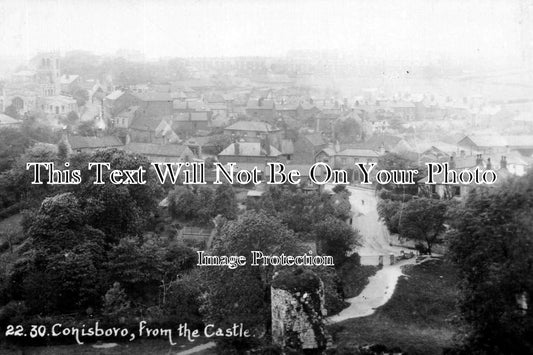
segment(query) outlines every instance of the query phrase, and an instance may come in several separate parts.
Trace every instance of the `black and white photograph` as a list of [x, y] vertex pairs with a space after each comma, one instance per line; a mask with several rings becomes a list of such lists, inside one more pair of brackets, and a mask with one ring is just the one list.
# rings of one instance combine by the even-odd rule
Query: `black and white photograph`
[[0, 355], [533, 355], [533, 0], [0, 0]]

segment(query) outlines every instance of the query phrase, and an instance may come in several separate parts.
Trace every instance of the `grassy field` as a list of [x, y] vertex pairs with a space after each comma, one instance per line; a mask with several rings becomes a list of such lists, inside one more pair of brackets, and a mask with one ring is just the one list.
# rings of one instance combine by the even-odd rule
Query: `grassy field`
[[403, 270], [406, 275], [400, 279], [394, 294], [390, 301], [385, 305], [379, 308], [373, 315], [362, 318], [348, 320], [330, 327], [330, 332], [334, 335], [335, 343], [340, 347], [350, 347], [355, 345], [376, 344], [382, 344], [390, 348], [398, 347], [412, 355], [424, 355], [441, 354], [443, 348], [451, 346], [455, 328], [448, 322], [455, 312], [455, 302], [458, 296], [457, 279], [454, 271], [450, 265], [440, 260], [431, 260], [419, 265], [410, 265]]

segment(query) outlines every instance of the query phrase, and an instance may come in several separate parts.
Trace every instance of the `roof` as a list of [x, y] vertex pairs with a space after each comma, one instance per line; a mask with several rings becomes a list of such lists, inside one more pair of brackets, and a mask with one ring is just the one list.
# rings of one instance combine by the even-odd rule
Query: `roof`
[[246, 131], [267, 132], [271, 132], [276, 130], [269, 124], [264, 122], [254, 121], [238, 121], [233, 124], [225, 128], [225, 130]]
[[148, 92], [144, 93], [137, 93], [133, 95], [142, 101], [172, 101], [173, 99], [171, 94], [167, 92]]
[[509, 146], [514, 147], [524, 147], [533, 148], [533, 135], [514, 135], [512, 136], [505, 136], [504, 138], [508, 143]]
[[19, 124], [22, 122], [7, 115], [0, 113], [0, 125], [6, 125]]
[[304, 136], [313, 146], [320, 146], [326, 144], [326, 143], [323, 138], [321, 133], [315, 133], [313, 134], [312, 134]]
[[136, 116], [138, 117], [134, 117], [133, 121], [131, 123], [129, 128], [132, 129], [143, 131], [153, 131], [158, 127], [162, 120], [165, 120], [165, 118], [157, 117], [148, 117]]
[[122, 147], [123, 149], [133, 153], [144, 155], [157, 156], [180, 157], [188, 147], [183, 145], [167, 144], [141, 143], [128, 143]]
[[[237, 155], [240, 156], [266, 156], [266, 152], [262, 148], [260, 142], [241, 142], [239, 143], [232, 143], [221, 152], [218, 156], [233, 156]], [[267, 156], [278, 156], [283, 154], [274, 147], [270, 146], [270, 154]], [[239, 154], [236, 154], [235, 149], [235, 144], [239, 144]]]
[[281, 142], [281, 150], [283, 154], [289, 154], [289, 155], [294, 153], [294, 148], [293, 141], [290, 139], [282, 139]]
[[278, 105], [276, 106], [276, 110], [280, 111], [284, 111], [297, 110], [299, 106], [299, 104], [295, 103], [285, 103], [287, 104]]
[[70, 136], [68, 139], [70, 145], [73, 150], [82, 149], [94, 149], [112, 147], [118, 147], [123, 145], [121, 141], [117, 137], [113, 136], [96, 137], [74, 136]]
[[373, 150], [367, 149], [362, 149], [350, 148], [341, 151], [336, 154], [338, 156], [351, 156], [372, 157], [378, 157], [379, 155], [378, 153]]
[[374, 149], [378, 149], [382, 146], [386, 149], [390, 149], [396, 146], [402, 139], [401, 137], [390, 135], [374, 135], [369, 138], [364, 144], [366, 147]]
[[185, 110], [208, 111], [209, 109], [206, 104], [200, 101], [182, 101], [177, 100], [173, 101], [173, 108], [176, 110]]
[[334, 156], [336, 153], [334, 149], [327, 147], [329, 148], [325, 148], [320, 151], [317, 155], [322, 152], [323, 152], [327, 155], [330, 156]]
[[196, 122], [201, 121], [207, 121], [209, 120], [208, 113], [206, 112], [188, 112], [186, 113], [180, 113], [174, 117], [173, 121], [174, 120], [175, 122], [196, 121]]
[[120, 117], [133, 118], [136, 112], [139, 108], [139, 106], [130, 106], [125, 109], [118, 114], [117, 117]]
[[65, 74], [63, 74], [60, 79], [60, 83], [63, 84], [70, 84], [75, 81], [75, 80], [79, 78], [79, 75]]
[[[286, 171], [296, 170], [300, 172], [300, 177], [305, 177], [309, 176], [309, 172], [313, 164], [292, 164], [288, 163], [284, 165]], [[265, 174], [266, 176], [270, 176], [270, 169], [266, 169]]]
[[252, 99], [248, 100], [247, 107], [247, 109], [262, 109], [269, 110], [274, 109], [275, 105], [273, 100], [269, 99], [265, 99], [259, 98], [261, 99]]
[[106, 99], [112, 100], [116, 100], [126, 92], [120, 90], [116, 90], [110, 93], [110, 94], [106, 96]]
[[412, 102], [406, 101], [386, 101], [388, 102], [383, 102], [383, 106], [391, 108], [414, 108], [415, 106]]
[[35, 71], [27, 70], [22, 70], [12, 74], [15, 76], [32, 76], [36, 74], [36, 72]]
[[466, 136], [458, 142], [458, 146], [466, 139], [470, 139], [476, 146], [481, 147], [504, 147], [508, 145], [507, 140], [503, 137], [499, 135], [470, 135]]
[[226, 110], [227, 108], [226, 104], [225, 103], [221, 103], [215, 102], [213, 103], [208, 103], [208, 107], [212, 110]]

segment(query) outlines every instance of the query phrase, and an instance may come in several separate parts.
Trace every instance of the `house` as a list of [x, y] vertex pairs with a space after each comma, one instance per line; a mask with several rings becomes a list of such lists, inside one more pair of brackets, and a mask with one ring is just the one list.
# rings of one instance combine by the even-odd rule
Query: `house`
[[[309, 177], [310, 170], [313, 164], [298, 164], [286, 163], [284, 166], [286, 172], [293, 170], [297, 170], [300, 174], [300, 183], [297, 185], [305, 192], [309, 192], [316, 191], [319, 189], [317, 185], [313, 183]], [[315, 176], [319, 181], [323, 172], [319, 169], [317, 169], [315, 173]], [[270, 180], [270, 169], [265, 169], [265, 176], [266, 180]]]
[[145, 116], [160, 116], [158, 117], [170, 115], [173, 113], [173, 99], [171, 93], [159, 92], [147, 92], [145, 93], [138, 93], [134, 95], [138, 100], [138, 104], [141, 108], [142, 112]]
[[281, 133], [281, 131], [270, 124], [265, 122], [253, 121], [238, 121], [224, 129], [224, 134], [231, 135], [237, 138], [241, 138], [249, 142], [257, 142], [268, 135], [272, 137], [274, 135], [279, 136]]
[[180, 113], [174, 116], [172, 120], [172, 127], [178, 134], [183, 133], [187, 135], [200, 131], [208, 131], [210, 123], [210, 117], [207, 112], [187, 112], [185, 113]]
[[304, 119], [309, 119], [315, 117], [321, 111], [313, 104], [308, 102], [304, 102], [299, 104], [297, 113], [298, 117], [299, 118], [306, 120]]
[[9, 116], [2, 113], [0, 113], [0, 128], [7, 127], [19, 127], [22, 122], [22, 121], [15, 119]]
[[475, 154], [477, 155], [461, 156], [458, 157], [450, 156], [447, 161], [450, 168], [457, 171], [468, 170], [473, 170], [477, 168], [484, 169], [490, 169], [496, 172], [497, 179], [494, 184], [481, 185], [471, 184], [444, 184], [444, 178], [443, 174], [435, 175], [435, 184], [429, 186], [431, 192], [436, 194], [441, 198], [449, 199], [452, 198], [462, 198], [475, 188], [492, 188], [501, 184], [514, 175], [519, 175], [524, 174], [528, 164], [519, 158], [518, 154], [510, 158], [504, 155], [499, 157], [495, 155], [489, 156], [485, 156], [482, 154]]
[[167, 144], [144, 143], [132, 142], [125, 145], [121, 148], [128, 152], [145, 156], [152, 162], [190, 162], [194, 157], [194, 155], [188, 147], [183, 145]]
[[511, 136], [504, 136], [504, 138], [507, 142], [509, 150], [513, 150], [518, 151], [522, 156], [527, 157], [531, 157], [533, 154], [533, 135], [515, 135]]
[[256, 99], [249, 99], [245, 111], [248, 116], [254, 120], [259, 121], [265, 121], [273, 124], [277, 117], [276, 112], [276, 106], [273, 100], [262, 98]]
[[75, 136], [68, 136], [67, 139], [70, 146], [73, 152], [90, 152], [102, 149], [110, 148], [115, 147], [119, 147], [123, 146], [122, 142], [118, 138], [114, 136], [95, 137]]
[[120, 90], [115, 90], [106, 96], [103, 103], [104, 107], [111, 116], [114, 116], [121, 112], [128, 107], [132, 106], [137, 105], [139, 100], [133, 95], [126, 91]]
[[97, 103], [102, 104], [106, 96], [104, 87], [101, 85], [99, 81], [92, 79], [88, 79], [90, 80], [86, 80], [83, 84], [83, 87], [87, 90], [88, 94], [89, 101], [92, 103]]
[[140, 116], [135, 116], [129, 126], [128, 130], [131, 142], [136, 142], [153, 143], [157, 141], [156, 136], [156, 129], [161, 126], [161, 122], [165, 119], [160, 117], [145, 117], [138, 115]]
[[264, 166], [266, 162], [284, 161], [284, 160], [281, 152], [277, 149], [269, 144], [268, 139], [266, 139], [261, 142], [236, 142], [231, 144], [222, 151], [218, 156], [218, 160], [224, 164], [235, 162], [236, 163], [251, 163], [260, 164]]
[[392, 112], [394, 116], [400, 118], [404, 120], [413, 120], [416, 115], [416, 106], [412, 102], [401, 100], [394, 100], [390, 101], [380, 102], [380, 107], [381, 107], [388, 111]]
[[172, 122], [170, 118], [163, 118], [157, 127], [155, 128], [153, 137], [152, 142], [160, 144], [176, 143], [180, 142], [180, 138], [175, 132], [172, 127]]
[[189, 101], [190, 100], [185, 101], [173, 100], [173, 113], [176, 114], [192, 112], [204, 112], [208, 114], [210, 119], [212, 115], [212, 112], [208, 106], [202, 101], [197, 100]]
[[298, 163], [314, 163], [316, 154], [326, 147], [327, 143], [324, 139], [321, 133], [313, 133], [315, 134], [301, 135], [299, 136], [294, 143], [294, 153], [292, 159], [293, 162]]
[[227, 117], [229, 113], [228, 110], [226, 103], [208, 103], [207, 105], [208, 109], [212, 112], [213, 116], [218, 115], [222, 117]]
[[276, 108], [277, 114], [283, 117], [297, 118], [298, 116], [298, 111], [299, 105], [296, 103], [285, 103], [277, 105], [276, 104]]
[[457, 144], [458, 148], [466, 153], [466, 155], [471, 155], [477, 153], [487, 154], [500, 153], [505, 153], [508, 149], [508, 145], [507, 140], [503, 137], [499, 135], [468, 135], [461, 139]]
[[392, 152], [398, 152], [407, 150], [411, 150], [409, 144], [402, 138], [397, 136], [385, 134], [375, 134], [365, 141], [360, 147], [364, 147], [378, 152], [381, 154]]
[[63, 74], [60, 79], [61, 91], [62, 93], [69, 94], [73, 94], [77, 89], [81, 88], [82, 85], [80, 76], [78, 75], [67, 74]]
[[118, 128], [129, 128], [129, 127], [135, 118], [139, 117], [140, 113], [140, 107], [138, 106], [131, 106], [118, 113], [116, 116], [113, 121], [114, 122], [114, 126]]
[[378, 163], [379, 153], [371, 149], [359, 148], [348, 148], [336, 153], [334, 156], [334, 160], [333, 167], [337, 169], [342, 169], [348, 172], [349, 177], [348, 177], [350, 181], [361, 181], [363, 177], [360, 170], [355, 168], [355, 163], [363, 163], [367, 164], [372, 163]]
[[43, 112], [48, 114], [55, 115], [60, 115], [65, 116], [71, 112], [78, 112], [78, 108], [76, 100], [71, 97], [62, 95], [55, 95], [57, 96], [52, 96], [41, 98], [40, 103], [40, 107]]
[[341, 149], [338, 145], [338, 151], [331, 147], [324, 148], [316, 154], [315, 159], [316, 162], [322, 162], [326, 163], [331, 167], [337, 169], [342, 169], [348, 172], [348, 177], [349, 181], [360, 181], [362, 178], [360, 170], [355, 168], [356, 163], [378, 163], [379, 154], [377, 151], [363, 147], [358, 148], [356, 147], [352, 147]]

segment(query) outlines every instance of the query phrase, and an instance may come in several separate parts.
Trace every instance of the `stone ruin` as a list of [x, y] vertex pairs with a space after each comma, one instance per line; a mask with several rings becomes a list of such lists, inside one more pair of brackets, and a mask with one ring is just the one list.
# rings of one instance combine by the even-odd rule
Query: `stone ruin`
[[296, 269], [285, 269], [275, 275], [271, 286], [272, 336], [273, 343], [281, 347], [284, 354], [290, 353], [307, 354], [324, 354], [331, 338], [326, 334], [324, 322], [326, 314], [324, 306], [324, 286], [319, 277], [311, 271], [298, 268]]

